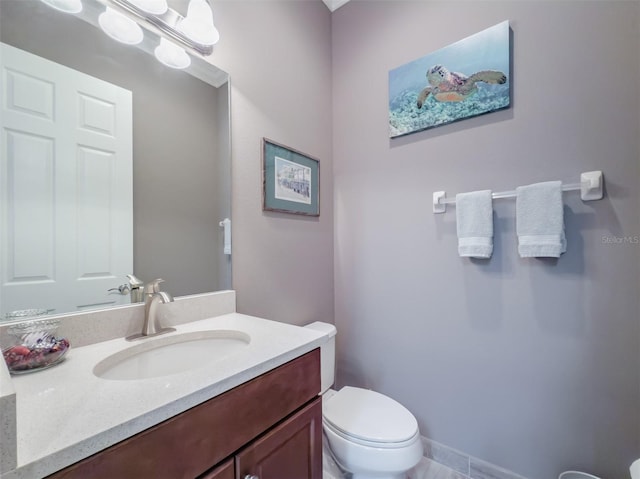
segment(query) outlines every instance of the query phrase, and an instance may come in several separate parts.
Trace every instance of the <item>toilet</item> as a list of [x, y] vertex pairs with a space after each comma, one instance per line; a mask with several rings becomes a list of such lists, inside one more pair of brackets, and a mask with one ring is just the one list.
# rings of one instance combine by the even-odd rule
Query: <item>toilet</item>
[[409, 411], [396, 401], [382, 394], [370, 390], [347, 386], [337, 391], [330, 389], [334, 382], [335, 360], [335, 343], [336, 327], [319, 321], [305, 326], [327, 334], [327, 341], [321, 345], [321, 386], [323, 417], [323, 429], [329, 449], [328, 453], [343, 470], [352, 474], [352, 479], [406, 479], [408, 471], [417, 465], [424, 453], [416, 419]]

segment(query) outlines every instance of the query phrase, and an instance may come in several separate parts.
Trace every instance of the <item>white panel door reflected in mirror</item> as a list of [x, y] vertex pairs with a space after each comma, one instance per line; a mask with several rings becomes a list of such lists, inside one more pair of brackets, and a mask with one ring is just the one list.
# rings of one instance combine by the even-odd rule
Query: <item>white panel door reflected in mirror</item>
[[126, 296], [107, 291], [133, 269], [132, 134], [132, 96], [130, 91], [10, 46], [0, 43], [0, 65], [3, 77], [2, 94], [7, 100], [0, 113], [0, 125], [7, 141], [0, 158], [4, 181], [2, 185], [4, 209], [1, 240], [6, 249], [2, 266], [1, 315], [28, 307], [48, 310], [54, 313], [128, 303]]

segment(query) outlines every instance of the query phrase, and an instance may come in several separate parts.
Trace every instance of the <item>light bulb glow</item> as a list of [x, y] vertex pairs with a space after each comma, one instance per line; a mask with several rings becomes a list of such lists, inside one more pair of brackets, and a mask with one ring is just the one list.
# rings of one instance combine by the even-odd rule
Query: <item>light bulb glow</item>
[[168, 40], [161, 37], [159, 46], [155, 48], [154, 53], [158, 61], [171, 68], [178, 69], [182, 69], [186, 68], [191, 64], [191, 60], [186, 51]]
[[40, 0], [45, 4], [57, 10], [67, 13], [78, 13], [82, 11], [83, 7], [81, 0]]
[[107, 6], [105, 12], [100, 15], [98, 19], [99, 25], [106, 34], [115, 40], [130, 45], [134, 45], [140, 43], [143, 39], [143, 32], [140, 26], [134, 21], [113, 9]]
[[219, 39], [219, 33], [214, 24], [212, 11], [208, 3], [204, 0], [190, 0], [186, 17], [177, 25], [179, 30], [192, 40], [202, 45], [214, 45]]
[[129, 0], [129, 2], [137, 7], [142, 10], [148, 13], [158, 15], [164, 14], [168, 10], [168, 5], [166, 0]]

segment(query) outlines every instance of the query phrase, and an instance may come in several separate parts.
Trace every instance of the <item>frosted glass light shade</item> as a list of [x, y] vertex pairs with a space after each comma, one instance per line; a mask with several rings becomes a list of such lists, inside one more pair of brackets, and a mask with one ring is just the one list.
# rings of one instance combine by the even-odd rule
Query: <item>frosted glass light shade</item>
[[105, 12], [100, 15], [98, 19], [99, 25], [106, 34], [115, 40], [125, 44], [132, 45], [140, 43], [143, 39], [143, 32], [141, 28], [136, 22], [113, 9], [107, 6]]
[[129, 0], [129, 2], [144, 11], [151, 14], [160, 15], [165, 13], [168, 9], [168, 5], [166, 0]]
[[168, 40], [161, 37], [159, 46], [155, 48], [154, 53], [158, 61], [171, 68], [178, 69], [182, 69], [186, 68], [191, 64], [191, 60], [186, 51]]
[[83, 7], [81, 0], [40, 0], [45, 4], [57, 10], [67, 13], [78, 13], [82, 11]]
[[214, 26], [212, 10], [206, 0], [190, 0], [186, 17], [178, 24], [178, 30], [194, 41], [202, 45], [214, 45], [219, 39], [219, 32]]

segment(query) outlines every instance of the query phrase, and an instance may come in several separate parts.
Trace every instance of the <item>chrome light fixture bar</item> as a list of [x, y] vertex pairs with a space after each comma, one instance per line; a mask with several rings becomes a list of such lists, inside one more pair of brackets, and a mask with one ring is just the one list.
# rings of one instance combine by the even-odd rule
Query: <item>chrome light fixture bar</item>
[[179, 25], [185, 18], [174, 10], [169, 7], [164, 14], [150, 14], [135, 5], [127, 0], [107, 0], [107, 2], [117, 6], [125, 10], [152, 25], [172, 39], [205, 56], [210, 55], [213, 51], [213, 45], [205, 45], [197, 42], [188, 37], [179, 30]]

